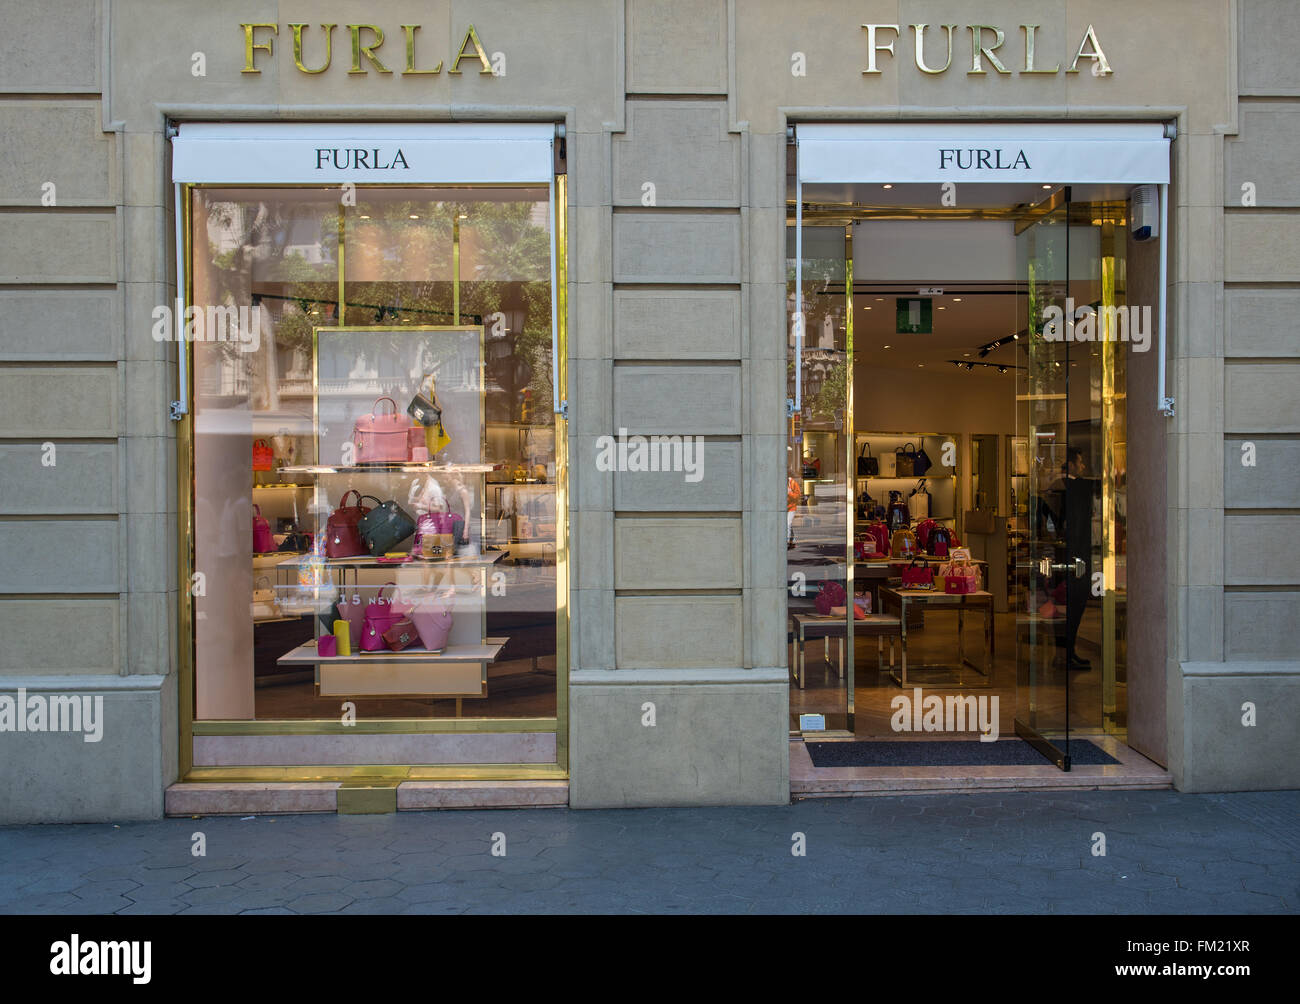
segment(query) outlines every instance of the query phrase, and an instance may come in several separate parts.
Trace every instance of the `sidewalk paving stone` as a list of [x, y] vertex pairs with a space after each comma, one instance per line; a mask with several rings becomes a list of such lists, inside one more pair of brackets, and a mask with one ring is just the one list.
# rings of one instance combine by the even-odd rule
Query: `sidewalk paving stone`
[[[1295, 913], [1300, 910], [1300, 791], [1193, 795], [1164, 790], [810, 798], [775, 807], [410, 812], [371, 817], [320, 815], [182, 818], [129, 823], [0, 827], [0, 913], [408, 913], [413, 914], [800, 913]], [[208, 855], [191, 856], [194, 833], [203, 832]], [[1092, 855], [1097, 832], [1106, 834], [1106, 856]], [[505, 834], [505, 857], [492, 855], [496, 833]], [[795, 833], [804, 834], [804, 855], [791, 854]]]

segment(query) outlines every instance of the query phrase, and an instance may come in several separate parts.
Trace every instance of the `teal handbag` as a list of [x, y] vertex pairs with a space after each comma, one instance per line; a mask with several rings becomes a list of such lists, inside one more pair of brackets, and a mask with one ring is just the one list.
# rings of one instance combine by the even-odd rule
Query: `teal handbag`
[[396, 549], [396, 545], [410, 537], [415, 532], [415, 521], [395, 500], [389, 500], [371, 510], [362, 517], [357, 525], [363, 543], [372, 556], [378, 557]]

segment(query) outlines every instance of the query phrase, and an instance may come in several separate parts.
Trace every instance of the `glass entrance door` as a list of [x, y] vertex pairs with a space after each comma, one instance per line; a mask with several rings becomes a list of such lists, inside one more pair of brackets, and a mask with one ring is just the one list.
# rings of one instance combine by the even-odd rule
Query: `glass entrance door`
[[788, 293], [787, 454], [787, 606], [791, 675], [790, 730], [812, 736], [851, 735], [854, 728], [854, 623], [849, 596], [854, 595], [852, 536], [854, 483], [852, 362], [853, 358], [851, 230], [843, 226], [804, 226], [797, 215], [787, 234]]
[[1063, 770], [1070, 770], [1070, 666], [1074, 653], [1071, 625], [1077, 632], [1078, 618], [1086, 601], [1088, 553], [1076, 554], [1071, 545], [1080, 527], [1069, 525], [1077, 502], [1071, 478], [1070, 409], [1070, 343], [1065, 340], [1070, 278], [1069, 186], [1032, 208], [1016, 228], [1018, 270], [1027, 285], [1019, 310], [1017, 389], [1017, 437], [1026, 444], [1028, 514], [1016, 564], [1017, 703], [1015, 732]]

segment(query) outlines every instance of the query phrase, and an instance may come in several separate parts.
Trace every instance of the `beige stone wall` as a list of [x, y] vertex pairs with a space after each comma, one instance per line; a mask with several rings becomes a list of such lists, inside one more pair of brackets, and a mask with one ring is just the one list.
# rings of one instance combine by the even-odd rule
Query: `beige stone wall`
[[[4, 58], [0, 60], [0, 128], [6, 140], [0, 163], [0, 515], [0, 630], [6, 639], [0, 661], [0, 693], [102, 697], [104, 739], [91, 745], [75, 734], [0, 734], [0, 820], [12, 821], [151, 817], [162, 813], [162, 788], [174, 775], [176, 703], [173, 682], [174, 537], [166, 403], [171, 371], [165, 352], [144, 329], [130, 330], [131, 280], [160, 283], [166, 246], [160, 184], [147, 200], [132, 177], [129, 138], [103, 115], [110, 73], [104, 62], [105, 6], [95, 0], [57, 0], [40, 5], [4, 2]], [[149, 157], [146, 170], [161, 179], [162, 165]], [[42, 463], [52, 446], [52, 467]]]
[[[572, 587], [570, 742], [574, 805], [778, 802], [787, 797], [784, 561], [785, 227], [786, 124], [816, 118], [1167, 118], [1179, 121], [1171, 239], [1171, 387], [1179, 406], [1169, 432], [1168, 578], [1171, 765], [1182, 783], [1201, 784], [1194, 734], [1218, 704], [1191, 699], [1216, 677], [1183, 687], [1183, 665], [1248, 659], [1288, 667], [1299, 583], [1271, 540], [1296, 533], [1296, 345], [1289, 322], [1298, 305], [1295, 157], [1300, 83], [1289, 49], [1295, 12], [1288, 0], [1156, 0], [1146, 3], [987, 0], [977, 19], [1006, 29], [1004, 60], [1013, 72], [969, 75], [970, 33], [957, 29], [951, 69], [927, 76], [913, 65], [909, 22], [966, 24], [977, 16], [956, 0], [875, 0], [856, 6], [825, 0], [542, 0], [392, 0], [360, 7], [352, 0], [158, 4], [149, 0], [1, 0], [7, 32], [0, 68], [0, 124], [7, 138], [0, 186], [0, 506], [1, 689], [37, 677], [105, 688], [131, 738], [97, 749], [48, 737], [33, 756], [0, 757], [0, 802], [27, 819], [156, 814], [176, 766], [175, 440], [166, 405], [175, 395], [175, 354], [149, 337], [150, 311], [172, 295], [172, 227], [165, 119], [555, 120], [566, 123], [570, 190], [569, 282]], [[402, 23], [419, 23], [420, 64], [450, 61], [471, 21], [489, 54], [505, 55], [506, 76], [349, 75], [348, 22], [381, 25], [389, 67], [404, 66]], [[620, 430], [704, 436], [705, 478], [596, 470], [597, 440]], [[332, 68], [312, 77], [293, 69], [291, 22], [337, 22]], [[865, 77], [865, 21], [903, 26], [879, 76]], [[1114, 74], [1063, 73], [1088, 24], [1094, 25]], [[257, 53], [258, 74], [245, 74], [241, 19], [279, 23], [273, 54]], [[1023, 75], [1023, 22], [1037, 23], [1037, 65], [1061, 64], [1060, 74]], [[1251, 745], [1230, 729], [1229, 775], [1250, 779]], [[1246, 438], [1260, 449], [1260, 464], [1248, 473], [1233, 462]], [[58, 467], [39, 467], [42, 442], [58, 444]], [[58, 207], [41, 206], [43, 182], [57, 183]], [[1257, 206], [1240, 206], [1242, 182], [1257, 184]], [[942, 60], [941, 35], [932, 35], [925, 59]], [[656, 704], [657, 726], [640, 724], [645, 703]], [[804, 53], [806, 76], [790, 74], [794, 53]]]
[[[1294, 756], [1300, 710], [1300, 648], [1293, 629], [1300, 610], [1300, 574], [1287, 561], [1290, 537], [1300, 529], [1300, 348], [1294, 329], [1300, 301], [1300, 198], [1295, 169], [1300, 86], [1290, 41], [1300, 24], [1300, 12], [1287, 0], [1240, 0], [1236, 7], [1237, 51], [1236, 100], [1223, 138], [1213, 136], [1189, 145], [1190, 198], [1180, 212], [1179, 250], [1186, 255], [1189, 281], [1181, 296], [1179, 392], [1188, 402], [1180, 424], [1177, 543], [1187, 549], [1179, 565], [1178, 666], [1171, 667], [1170, 702], [1171, 768], [1179, 785], [1188, 790], [1291, 787], [1300, 781]], [[1243, 725], [1249, 707], [1254, 707], [1257, 725]], [[1246, 448], [1254, 450], [1253, 467], [1244, 462]], [[1196, 171], [1202, 160], [1216, 166], [1216, 170]], [[1213, 240], [1197, 241], [1198, 229]]]

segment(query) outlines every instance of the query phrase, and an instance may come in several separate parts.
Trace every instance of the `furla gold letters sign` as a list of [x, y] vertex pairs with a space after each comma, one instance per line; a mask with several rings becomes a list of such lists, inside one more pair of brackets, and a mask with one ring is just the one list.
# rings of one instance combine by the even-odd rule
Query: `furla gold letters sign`
[[[926, 74], [940, 74], [949, 70], [953, 57], [953, 36], [958, 24], [932, 25], [919, 23], [907, 25], [912, 34], [914, 61], [917, 69]], [[968, 75], [985, 74], [984, 60], [999, 74], [1008, 74], [1012, 72], [997, 54], [1007, 40], [1004, 31], [996, 25], [973, 24], [965, 26], [970, 35], [970, 69], [966, 71]], [[901, 39], [900, 24], [863, 24], [867, 37], [867, 67], [862, 71], [864, 75], [881, 74], [877, 63], [878, 54], [884, 52], [893, 57], [895, 40]], [[1080, 59], [1093, 60], [1092, 71], [1095, 76], [1104, 76], [1112, 73], [1093, 26], [1089, 23], [1066, 73], [1077, 73]], [[1015, 71], [1019, 74], [1036, 75], [1053, 75], [1061, 71], [1058, 63], [1049, 67], [1038, 65], [1035, 49], [1036, 34], [1041, 24], [1020, 24], [1019, 28], [1024, 37], [1022, 66]], [[929, 66], [926, 61], [924, 50], [926, 31], [933, 27], [946, 32], [946, 55], [943, 65]]]
[[[323, 73], [330, 68], [334, 50], [334, 34], [339, 25], [331, 23], [312, 26], [305, 23], [290, 23], [285, 26], [292, 34], [292, 52], [294, 65], [299, 72], [312, 75]], [[371, 24], [346, 24], [342, 34], [349, 44], [351, 61], [348, 74], [367, 74], [371, 69], [380, 74], [391, 74], [395, 71], [381, 60], [378, 51], [385, 43], [385, 33], [381, 27]], [[244, 35], [245, 64], [241, 72], [245, 74], [261, 74], [256, 59], [261, 52], [272, 58], [276, 37], [283, 39], [278, 23], [251, 22], [240, 25]], [[464, 60], [479, 64], [479, 75], [494, 75], [494, 69], [474, 27], [471, 23], [447, 72], [451, 75], [461, 75], [460, 63]], [[422, 26], [416, 24], [400, 25], [405, 38], [405, 63], [400, 75], [434, 76], [442, 73], [444, 62], [440, 59], [435, 66], [419, 68], [417, 61], [417, 34]]]

